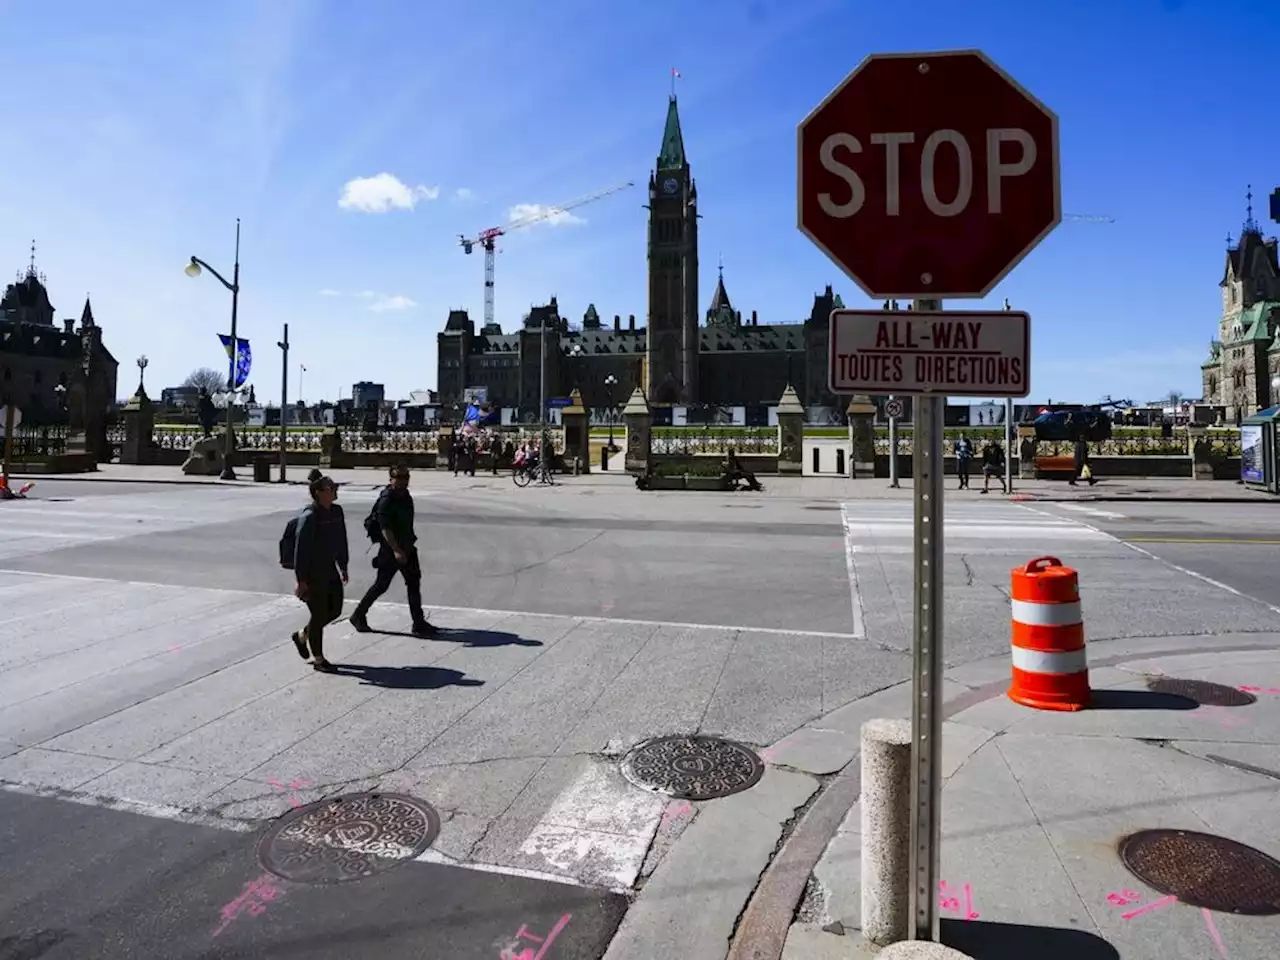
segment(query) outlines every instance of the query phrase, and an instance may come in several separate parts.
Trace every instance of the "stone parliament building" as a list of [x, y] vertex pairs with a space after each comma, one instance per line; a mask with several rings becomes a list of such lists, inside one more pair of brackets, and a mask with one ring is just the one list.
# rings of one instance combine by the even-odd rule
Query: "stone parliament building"
[[55, 322], [56, 314], [47, 290], [45, 277], [36, 271], [34, 249], [29, 267], [8, 285], [0, 302], [0, 405], [11, 400], [22, 413], [24, 427], [70, 423], [74, 429], [89, 427], [94, 450], [105, 446], [105, 422], [107, 411], [116, 403], [118, 363], [103, 343], [102, 330], [96, 322], [87, 296], [77, 325], [73, 318]]
[[1233, 245], [1228, 237], [1224, 271], [1221, 281], [1222, 308], [1217, 339], [1211, 340], [1208, 359], [1202, 364], [1203, 403], [1224, 408], [1227, 422], [1237, 423], [1246, 416], [1280, 403], [1280, 274], [1276, 238], [1264, 238], [1253, 215], [1251, 195], [1248, 210], [1239, 240]]
[[438, 339], [438, 387], [442, 408], [461, 404], [467, 387], [483, 387], [492, 406], [519, 408], [523, 420], [537, 415], [540, 387], [539, 346], [545, 351], [547, 397], [563, 397], [578, 388], [587, 407], [597, 411], [623, 403], [638, 385], [654, 407], [745, 407], [749, 419], [759, 421], [767, 406], [776, 404], [787, 386], [792, 384], [806, 406], [844, 409], [826, 389], [829, 313], [844, 304], [830, 286], [815, 296], [808, 317], [800, 322], [761, 324], [754, 311], [747, 317], [731, 303], [721, 270], [707, 310], [699, 317], [697, 187], [685, 152], [676, 98], [670, 97], [660, 151], [649, 178], [648, 265], [648, 315], [640, 326], [634, 314], [605, 320], [591, 303], [578, 324], [571, 324], [554, 296], [548, 304], [532, 308], [518, 332], [504, 333], [499, 324], [477, 327], [465, 310], [452, 310]]

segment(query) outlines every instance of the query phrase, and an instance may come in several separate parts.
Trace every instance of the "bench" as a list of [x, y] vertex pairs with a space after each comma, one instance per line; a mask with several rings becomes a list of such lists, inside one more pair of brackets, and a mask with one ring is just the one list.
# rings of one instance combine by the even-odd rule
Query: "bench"
[[1075, 475], [1075, 465], [1074, 456], [1070, 455], [1061, 456], [1036, 456], [1034, 463], [1036, 479], [1073, 479]]

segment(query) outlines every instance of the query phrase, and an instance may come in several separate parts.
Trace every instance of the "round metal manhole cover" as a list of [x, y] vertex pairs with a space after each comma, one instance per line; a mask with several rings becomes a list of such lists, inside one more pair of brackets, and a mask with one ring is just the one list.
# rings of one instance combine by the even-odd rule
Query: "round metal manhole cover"
[[634, 784], [648, 790], [687, 800], [705, 800], [726, 796], [746, 790], [758, 783], [764, 773], [764, 763], [751, 749], [730, 740], [704, 736], [671, 736], [654, 739], [638, 746], [626, 757], [622, 765], [623, 775]]
[[392, 869], [421, 855], [437, 837], [440, 827], [440, 817], [430, 805], [409, 796], [390, 793], [358, 793], [327, 799], [300, 807], [272, 824], [258, 845], [258, 858], [265, 869], [283, 879], [301, 883], [325, 884], [358, 880]]
[[1222, 912], [1254, 916], [1280, 915], [1280, 862], [1265, 853], [1224, 837], [1190, 831], [1158, 829], [1143, 831], [1130, 835], [1121, 842], [1119, 852], [1122, 862], [1134, 875], [1158, 892], [1176, 897], [1185, 904]]
[[1257, 698], [1253, 694], [1225, 685], [1204, 681], [1159, 676], [1146, 679], [1149, 691], [1183, 697], [1205, 706], [1238, 707], [1255, 703]]

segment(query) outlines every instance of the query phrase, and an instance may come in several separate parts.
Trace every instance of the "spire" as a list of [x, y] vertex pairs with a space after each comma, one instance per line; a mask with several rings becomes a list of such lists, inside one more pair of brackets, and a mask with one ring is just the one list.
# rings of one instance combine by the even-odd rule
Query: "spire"
[[31, 240], [29, 267], [26, 276], [29, 277], [36, 277], [36, 240]]
[[709, 309], [709, 314], [716, 314], [723, 310], [728, 311], [732, 311], [732, 305], [725, 286], [723, 276], [723, 263], [721, 258], [718, 269], [719, 273], [717, 286], [714, 292], [713, 297]]
[[1246, 212], [1246, 217], [1242, 229], [1242, 240], [1245, 234], [1260, 234], [1260, 229], [1253, 215], [1251, 183], [1247, 188], [1246, 199], [1247, 203]]
[[81, 327], [93, 327], [95, 324], [89, 297], [87, 293], [80, 321]]
[[674, 170], [684, 168], [687, 164], [678, 112], [677, 100], [674, 94], [670, 96], [662, 143], [656, 166], [658, 170]]

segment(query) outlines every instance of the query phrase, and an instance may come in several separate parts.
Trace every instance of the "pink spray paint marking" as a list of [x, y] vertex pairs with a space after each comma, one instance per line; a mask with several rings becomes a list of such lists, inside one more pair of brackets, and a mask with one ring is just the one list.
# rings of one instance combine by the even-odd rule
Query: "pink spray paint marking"
[[1200, 908], [1208, 931], [1217, 949], [1220, 956], [1224, 960], [1229, 960], [1229, 955], [1223, 939], [1217, 927], [1210, 910], [1206, 908]]
[[167, 647], [167, 652], [172, 653], [177, 653], [182, 649], [180, 645], [172, 644]]
[[1273, 695], [1280, 695], [1280, 687], [1267, 687], [1248, 685], [1242, 685], [1237, 688], [1242, 692], [1255, 693], [1263, 693]]
[[673, 822], [683, 817], [691, 815], [694, 809], [691, 803], [685, 800], [669, 802], [664, 809], [661, 818], [660, 827], [664, 827], [668, 826]]
[[310, 781], [299, 779], [291, 780], [287, 787], [278, 780], [274, 778], [269, 778], [268, 783], [283, 793], [288, 792], [288, 801], [295, 810], [303, 806], [294, 791], [304, 788], [310, 785]]
[[264, 874], [245, 884], [242, 893], [236, 898], [222, 907], [220, 913], [221, 921], [212, 936], [217, 938], [227, 926], [246, 912], [251, 916], [258, 916], [265, 912], [267, 904], [275, 900], [282, 895], [282, 891], [275, 884], [275, 879], [269, 874]]
[[963, 908], [961, 904], [961, 898], [951, 896], [946, 881], [939, 881], [939, 909], [945, 912], [955, 914], [967, 921], [977, 920], [981, 915], [973, 909], [973, 899], [971, 885], [967, 883], [963, 884], [961, 892], [963, 899]]
[[1142, 906], [1135, 910], [1129, 911], [1121, 914], [1121, 919], [1129, 920], [1177, 902], [1177, 897], [1170, 895]]
[[500, 953], [500, 960], [543, 960], [555, 940], [571, 920], [571, 914], [564, 914], [545, 937], [540, 937], [529, 930], [523, 923], [515, 935], [516, 940], [529, 940], [538, 945], [536, 950], [532, 947], [525, 947], [517, 953], [514, 946], [503, 948]]
[[771, 747], [758, 751], [759, 758], [767, 762], [771, 761], [776, 751]]

